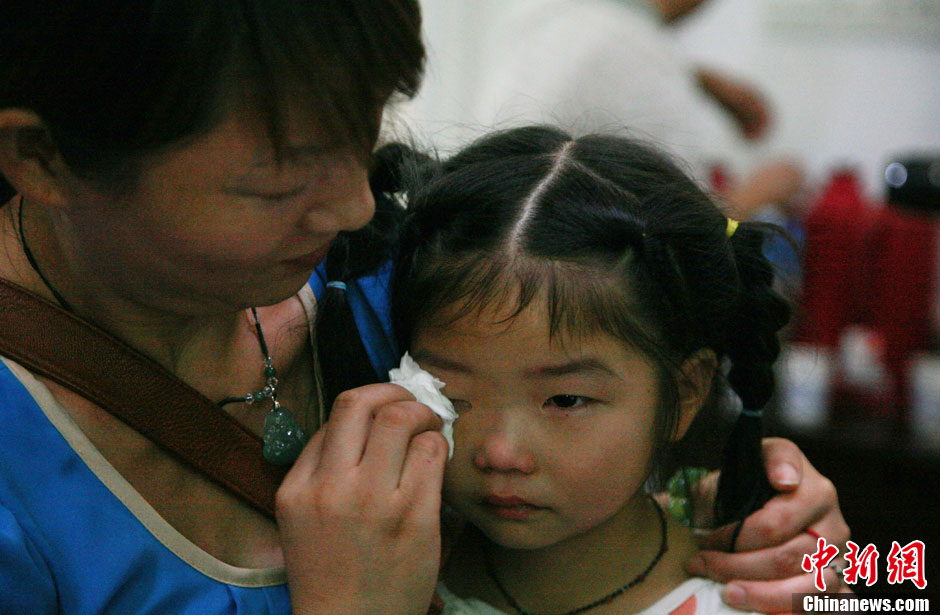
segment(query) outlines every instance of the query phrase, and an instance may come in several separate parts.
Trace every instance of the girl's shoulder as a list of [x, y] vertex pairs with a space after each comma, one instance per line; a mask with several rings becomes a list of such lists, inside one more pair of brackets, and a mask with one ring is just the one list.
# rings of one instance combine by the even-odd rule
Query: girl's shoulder
[[722, 601], [721, 594], [724, 585], [705, 578], [691, 578], [685, 581], [655, 603], [636, 615], [747, 615], [746, 613], [728, 606]]
[[[721, 599], [722, 584], [703, 578], [692, 578], [687, 580], [656, 602], [636, 615], [747, 615], [746, 613], [728, 606]], [[445, 605], [443, 615], [510, 615], [505, 612], [495, 608], [483, 601], [475, 598], [462, 598], [451, 592], [442, 580], [437, 587], [438, 594]]]
[[441, 615], [510, 615], [505, 612], [495, 608], [480, 599], [474, 598], [463, 598], [455, 594], [449, 590], [444, 582], [440, 581], [437, 586], [437, 592], [444, 605], [444, 609]]

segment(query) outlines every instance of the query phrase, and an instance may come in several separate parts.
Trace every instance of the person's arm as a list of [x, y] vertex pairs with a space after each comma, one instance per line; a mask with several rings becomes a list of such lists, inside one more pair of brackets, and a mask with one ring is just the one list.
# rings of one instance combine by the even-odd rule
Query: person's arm
[[695, 76], [698, 86], [712, 99], [726, 111], [739, 127], [744, 137], [750, 140], [758, 139], [767, 132], [771, 121], [771, 113], [769, 105], [758, 89], [750, 84], [722, 72], [706, 67], [700, 66], [695, 69]]
[[375, 384], [345, 392], [336, 399], [329, 422], [316, 433], [286, 477], [277, 495], [277, 514], [294, 615], [424, 615], [430, 604], [438, 574], [441, 554], [440, 519], [442, 477], [448, 446], [440, 432], [441, 420], [403, 388], [388, 384]]
[[804, 172], [801, 164], [793, 158], [782, 157], [763, 163], [757, 167], [737, 185], [733, 186], [726, 194], [722, 195], [730, 208], [728, 215], [739, 220], [750, 220], [763, 208], [769, 205], [778, 205], [789, 211], [793, 210], [792, 203], [804, 188]]
[[[727, 584], [722, 595], [728, 604], [737, 608], [762, 612], [785, 612], [791, 609], [791, 595], [795, 593], [816, 593], [812, 575], [801, 570], [802, 555], [814, 551], [816, 539], [805, 530], [809, 527], [833, 544], [842, 545], [850, 538], [850, 531], [839, 508], [836, 490], [832, 483], [818, 472], [791, 441], [768, 437], [764, 442], [765, 465], [771, 484], [779, 493], [758, 510], [745, 519], [736, 541], [737, 553], [725, 552], [734, 528], [725, 527], [697, 534], [702, 551], [686, 565], [690, 574], [708, 577]], [[828, 584], [839, 585], [835, 572], [830, 567], [825, 572]]]
[[664, 23], [673, 24], [697, 9], [704, 0], [650, 0], [650, 3], [662, 19]]

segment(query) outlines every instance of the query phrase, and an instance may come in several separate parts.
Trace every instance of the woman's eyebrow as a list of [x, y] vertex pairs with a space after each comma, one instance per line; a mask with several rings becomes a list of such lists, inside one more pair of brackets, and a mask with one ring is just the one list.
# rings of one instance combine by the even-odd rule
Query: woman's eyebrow
[[574, 374], [585, 373], [593, 373], [605, 376], [612, 377], [616, 376], [615, 372], [602, 362], [595, 358], [584, 358], [557, 364], [539, 366], [525, 370], [524, 375], [531, 377], [557, 377]]
[[[317, 157], [340, 152], [343, 148], [343, 144], [339, 141], [324, 140], [315, 142], [303, 143], [288, 143], [283, 146], [284, 159], [280, 162], [288, 160], [299, 160], [309, 157]], [[271, 150], [257, 150], [252, 157], [248, 167], [252, 169], [263, 169], [274, 168], [278, 167], [278, 161]]]

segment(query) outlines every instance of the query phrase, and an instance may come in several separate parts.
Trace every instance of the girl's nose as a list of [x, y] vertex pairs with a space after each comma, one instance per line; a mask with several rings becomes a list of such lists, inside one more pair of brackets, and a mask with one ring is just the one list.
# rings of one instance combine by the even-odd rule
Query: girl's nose
[[502, 417], [494, 419], [482, 433], [482, 437], [473, 450], [472, 460], [475, 467], [483, 472], [511, 473], [516, 472], [526, 474], [532, 474], [537, 466], [535, 454], [531, 446], [532, 440], [527, 434], [525, 422], [519, 417]]

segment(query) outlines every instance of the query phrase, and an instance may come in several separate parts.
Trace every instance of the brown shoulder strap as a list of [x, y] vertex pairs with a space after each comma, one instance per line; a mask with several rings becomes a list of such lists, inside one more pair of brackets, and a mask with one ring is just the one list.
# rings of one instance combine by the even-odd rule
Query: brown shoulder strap
[[[41, 297], [0, 277], [0, 354], [11, 358], [29, 369], [74, 391], [103, 408], [176, 457], [268, 516], [274, 519], [274, 495], [287, 469], [263, 461], [261, 440], [208, 399], [155, 362], [126, 344]], [[440, 615], [444, 607], [436, 592], [427, 615]]]
[[0, 277], [0, 352], [31, 370], [68, 388], [103, 408], [183, 462], [273, 519], [274, 515], [274, 496], [286, 470], [263, 461], [261, 440], [211, 401], [157, 363], [119, 340], [48, 301]]

